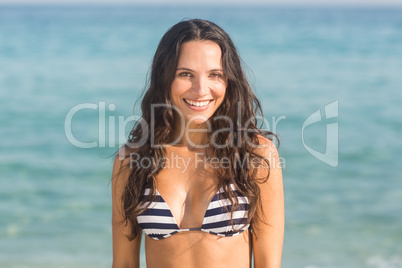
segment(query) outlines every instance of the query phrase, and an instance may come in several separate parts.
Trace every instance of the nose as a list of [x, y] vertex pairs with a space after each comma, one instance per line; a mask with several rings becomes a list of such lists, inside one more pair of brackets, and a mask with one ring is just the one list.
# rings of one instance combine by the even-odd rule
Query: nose
[[208, 80], [203, 77], [197, 77], [197, 78], [193, 80], [192, 86], [192, 90], [195, 94], [199, 96], [203, 96], [207, 94], [208, 90]]

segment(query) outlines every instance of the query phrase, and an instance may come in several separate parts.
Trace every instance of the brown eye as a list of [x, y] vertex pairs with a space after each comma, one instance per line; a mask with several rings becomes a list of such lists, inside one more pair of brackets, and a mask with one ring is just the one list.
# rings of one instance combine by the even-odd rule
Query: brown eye
[[223, 76], [219, 73], [212, 73], [211, 72], [210, 77], [215, 78], [222, 78]]
[[183, 72], [178, 74], [180, 75], [178, 76], [185, 77], [191, 77], [191, 74], [187, 72]]

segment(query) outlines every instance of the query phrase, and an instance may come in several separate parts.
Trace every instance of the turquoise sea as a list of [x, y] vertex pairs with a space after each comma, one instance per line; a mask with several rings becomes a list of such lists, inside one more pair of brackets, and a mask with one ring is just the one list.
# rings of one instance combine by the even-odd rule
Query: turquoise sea
[[[389, 268], [402, 267], [402, 140], [402, 8], [239, 6], [59, 6], [4, 6], [0, 7], [0, 267], [111, 267], [112, 262], [110, 177], [112, 169], [112, 154], [129, 130], [130, 124], [120, 129], [119, 118], [126, 119], [139, 110], [132, 107], [144, 86], [151, 59], [161, 36], [171, 26], [184, 18], [203, 18], [211, 20], [222, 26], [232, 37], [248, 69], [247, 73], [262, 103], [268, 126], [279, 135], [281, 142], [279, 150], [283, 162], [286, 214], [286, 225], [282, 268], [353, 268], [360, 267]], [[89, 148], [80, 148], [77, 142], [85, 143]]]

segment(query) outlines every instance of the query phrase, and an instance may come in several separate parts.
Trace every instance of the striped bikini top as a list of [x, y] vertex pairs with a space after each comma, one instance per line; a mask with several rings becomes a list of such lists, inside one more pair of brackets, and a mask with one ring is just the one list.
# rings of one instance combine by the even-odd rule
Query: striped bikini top
[[[189, 231], [201, 231], [220, 236], [229, 237], [242, 233], [249, 227], [249, 224], [245, 225], [248, 216], [249, 204], [247, 197], [240, 195], [232, 183], [230, 186], [234, 193], [238, 197], [239, 206], [233, 211], [233, 219], [234, 229], [231, 223], [231, 204], [228, 198], [224, 198], [226, 197], [222, 186], [211, 201], [204, 216], [203, 222], [201, 228], [180, 229], [177, 224], [167, 204], [157, 190], [155, 199], [144, 212], [137, 216], [137, 220], [144, 233], [153, 239], [158, 240], [170, 237], [171, 236], [180, 232]], [[150, 189], [146, 188], [144, 196], [149, 195]], [[144, 208], [149, 202], [142, 204]]]

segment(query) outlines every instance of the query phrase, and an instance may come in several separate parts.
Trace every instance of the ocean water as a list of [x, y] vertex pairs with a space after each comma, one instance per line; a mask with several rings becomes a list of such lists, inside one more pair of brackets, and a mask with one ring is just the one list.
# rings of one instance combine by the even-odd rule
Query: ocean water
[[[402, 267], [402, 183], [400, 163], [402, 159], [402, 107], [402, 9], [394, 8], [318, 7], [200, 6], [176, 6], [0, 6], [0, 267], [112, 267], [112, 254], [110, 178], [112, 169], [112, 155], [131, 127], [118, 122], [139, 111], [133, 105], [144, 87], [151, 59], [161, 36], [172, 25], [184, 18], [204, 18], [216, 22], [230, 34], [248, 68], [247, 74], [261, 101], [266, 118], [266, 127], [278, 133], [281, 143], [279, 150], [283, 163], [286, 221], [282, 268]], [[144, 251], [141, 264], [145, 267]], [[80, 148], [79, 143], [91, 148]]]

